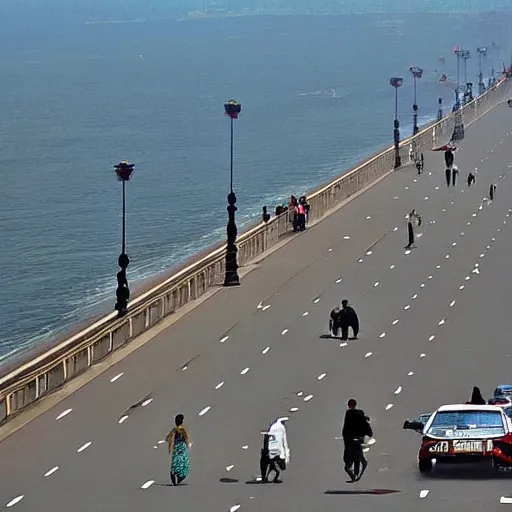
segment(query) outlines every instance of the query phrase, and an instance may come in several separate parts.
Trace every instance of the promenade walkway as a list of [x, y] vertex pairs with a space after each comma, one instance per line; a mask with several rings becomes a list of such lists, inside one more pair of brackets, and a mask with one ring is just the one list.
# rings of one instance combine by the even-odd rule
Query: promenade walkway
[[[403, 421], [445, 403], [466, 401], [474, 384], [489, 396], [497, 384], [510, 382], [510, 287], [512, 187], [512, 117], [508, 106], [499, 106], [468, 129], [461, 151], [455, 154], [460, 173], [458, 186], [446, 188], [442, 154], [426, 153], [425, 172], [419, 177], [411, 166], [400, 170], [257, 265], [238, 289], [223, 290], [156, 338], [0, 443], [0, 509], [20, 495], [24, 496], [11, 510], [46, 512], [235, 511], [238, 504], [241, 511], [306, 512], [429, 510], [443, 511], [494, 510], [510, 488], [508, 480], [445, 476], [420, 477], [415, 466], [420, 437], [402, 430]], [[355, 397], [372, 420], [376, 441], [368, 455], [370, 465], [361, 483], [349, 486], [341, 464], [342, 443], [338, 439], [347, 398]], [[289, 415], [288, 433], [292, 459], [280, 485], [250, 485], [258, 470], [262, 430], [278, 415]], [[176, 413], [183, 413], [192, 438], [192, 471], [185, 487], [168, 487], [168, 459], [163, 441]], [[326, 331], [329, 312], [345, 296], [356, 307], [362, 326], [359, 340], [340, 347], [340, 341], [319, 338]], [[406, 233], [404, 216], [414, 207], [424, 217], [425, 229], [413, 252], [405, 252]], [[328, 490], [358, 490], [371, 488], [394, 489], [396, 494], [373, 496], [325, 495]], [[465, 175], [478, 168], [475, 186], [467, 190]], [[498, 186], [494, 202], [485, 202], [491, 182]], [[119, 423], [127, 408], [147, 397], [146, 402], [126, 413], [128, 418]], [[419, 499], [421, 490], [429, 490], [427, 498]], [[156, 481], [145, 490], [140, 489], [147, 481]]]

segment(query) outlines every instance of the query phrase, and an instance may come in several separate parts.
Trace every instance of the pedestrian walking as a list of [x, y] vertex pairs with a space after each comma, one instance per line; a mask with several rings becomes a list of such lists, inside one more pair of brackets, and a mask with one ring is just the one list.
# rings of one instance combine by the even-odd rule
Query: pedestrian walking
[[169, 433], [166, 438], [168, 445], [169, 453], [171, 462], [170, 465], [170, 475], [171, 481], [174, 486], [181, 484], [186, 477], [188, 476], [190, 468], [189, 450], [190, 444], [189, 434], [183, 425], [184, 419], [183, 414], [178, 414], [175, 418], [175, 426]]
[[373, 437], [373, 432], [368, 418], [363, 411], [357, 408], [357, 401], [354, 399], [350, 399], [347, 404], [348, 408], [346, 412], [342, 429], [342, 436], [344, 443], [344, 452], [343, 456], [345, 472], [349, 475], [350, 479], [347, 483], [353, 483], [359, 481], [363, 475], [367, 467], [368, 463], [364, 456], [363, 447], [364, 440], [366, 436]]
[[468, 188], [469, 188], [474, 184], [476, 180], [475, 175], [471, 172], [469, 172], [467, 178], [467, 182]]
[[359, 327], [359, 321], [358, 316], [353, 307], [348, 305], [348, 300], [344, 299], [341, 304], [341, 309], [339, 312], [339, 324], [341, 328], [342, 332], [341, 340], [348, 340], [349, 328], [352, 328], [353, 332], [353, 339], [356, 340], [358, 339]]
[[271, 472], [275, 473], [273, 483], [282, 483], [279, 479], [280, 473], [286, 469], [290, 459], [290, 451], [288, 445], [286, 428], [284, 423], [289, 418], [283, 417], [277, 419], [270, 427], [268, 432], [264, 434], [264, 440], [261, 452], [260, 463], [261, 477], [263, 482], [268, 482]]
[[492, 184], [490, 185], [489, 194], [490, 200], [493, 201], [495, 196], [496, 189], [496, 185]]

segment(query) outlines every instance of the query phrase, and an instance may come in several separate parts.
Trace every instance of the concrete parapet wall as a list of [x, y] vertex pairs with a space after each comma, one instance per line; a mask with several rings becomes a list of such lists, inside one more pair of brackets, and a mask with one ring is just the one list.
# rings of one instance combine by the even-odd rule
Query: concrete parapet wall
[[[82, 331], [55, 345], [42, 354], [28, 361], [20, 361], [19, 365], [0, 376], [0, 423], [4, 423], [24, 409], [63, 385], [102, 360], [184, 306], [200, 298], [207, 292], [223, 282], [225, 266], [225, 246], [213, 251], [197, 262], [184, 268], [131, 301], [128, 314], [120, 319], [114, 312], [95, 322]], [[391, 147], [340, 176], [307, 197], [311, 207], [309, 220], [315, 222], [326, 216], [341, 203], [391, 171], [394, 163], [393, 147]], [[238, 239], [239, 266], [243, 266], [260, 257], [287, 237], [291, 237], [292, 226], [287, 212], [244, 232]], [[428, 126], [414, 136], [401, 142], [401, 157], [406, 161], [410, 142], [424, 151], [443, 145], [449, 141], [454, 128], [454, 114], [451, 113], [439, 122]], [[512, 79], [499, 83], [462, 109], [463, 121], [466, 126], [510, 97]]]

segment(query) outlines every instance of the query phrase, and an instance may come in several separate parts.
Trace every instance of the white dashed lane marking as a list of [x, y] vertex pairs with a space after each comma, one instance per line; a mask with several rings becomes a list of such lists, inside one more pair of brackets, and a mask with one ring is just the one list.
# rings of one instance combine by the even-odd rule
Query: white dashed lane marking
[[268, 310], [271, 306], [272, 305], [267, 305], [263, 307], [262, 310], [263, 311], [264, 311]]
[[392, 322], [392, 325], [395, 325], [399, 323], [399, 319], [398, 318], [396, 319]]
[[421, 490], [419, 495], [420, 499], [422, 499], [426, 498], [430, 491], [428, 490]]
[[44, 477], [48, 477], [52, 475], [56, 472], [58, 471], [59, 467], [60, 466], [56, 466], [46, 472], [44, 475]]
[[238, 511], [241, 507], [241, 505], [239, 504], [232, 506], [229, 511], [230, 512], [234, 512]]
[[413, 376], [414, 374], [414, 372], [410, 371], [408, 372], [408, 376]]
[[386, 406], [386, 411], [391, 410], [389, 409], [393, 408], [394, 404], [391, 403]]
[[71, 408], [64, 411], [56, 417], [56, 420], [59, 420], [65, 417], [71, 413], [73, 409], [72, 410]]
[[423, 352], [421, 355], [420, 353], [420, 358], [425, 358], [426, 356], [425, 352], [424, 354]]
[[454, 299], [450, 304], [449, 306], [452, 307], [455, 305], [456, 301]]
[[267, 346], [264, 350], [263, 348], [262, 354], [265, 355], [269, 352], [271, 348], [270, 347], [269, 345], [268, 348]]
[[88, 442], [84, 444], [77, 450], [77, 453], [80, 453], [84, 451], [89, 448], [92, 444], [92, 442]]
[[21, 501], [24, 497], [24, 495], [20, 495], [10, 501], [6, 504], [6, 507], [9, 508], [15, 505]]
[[229, 339], [229, 335], [226, 335], [228, 336], [224, 336], [220, 341], [219, 339], [220, 343], [224, 343]]
[[327, 374], [325, 373], [320, 374], [317, 378], [318, 381], [319, 379], [319, 381], [324, 379], [325, 378]]
[[386, 335], [386, 333], [384, 332], [380, 334], [379, 338], [384, 338]]
[[127, 415], [125, 415], [121, 417], [118, 422], [120, 424], [124, 423], [128, 418], [129, 416]]
[[403, 309], [406, 310], [410, 309], [410, 305], [406, 305], [406, 307], [405, 305]]
[[305, 317], [309, 315], [309, 312], [305, 311], [307, 312], [304, 312], [302, 316]]
[[435, 339], [435, 335], [432, 335], [430, 336], [428, 341], [430, 342], [434, 340]]
[[141, 489], [145, 490], [152, 486], [155, 482], [154, 480], [150, 480], [146, 482], [141, 486]]
[[215, 386], [215, 389], [218, 390], [222, 387], [224, 386], [224, 381], [221, 382]]
[[229, 465], [225, 468], [227, 472], [231, 471], [235, 466], [233, 465]]
[[119, 374], [113, 377], [110, 381], [112, 383], [116, 382], [119, 379], [125, 374], [123, 373], [119, 373]]
[[250, 367], [247, 367], [243, 369], [240, 373], [241, 375], [245, 375], [250, 371]]
[[395, 265], [393, 264], [389, 267], [391, 271], [392, 270], [395, 268]]
[[149, 405], [154, 401], [152, 400], [154, 399], [150, 398], [146, 400], [141, 404], [141, 407], [145, 407]]
[[289, 330], [290, 329], [285, 329], [281, 332], [281, 336], [282, 334], [283, 336], [287, 334]]
[[310, 401], [313, 397], [313, 395], [311, 394], [309, 395], [307, 395], [304, 399], [305, 403], [306, 402]]
[[296, 412], [300, 409], [297, 407], [292, 407], [291, 409], [290, 407], [290, 412]]
[[208, 406], [206, 407], [199, 412], [199, 416], [203, 416], [208, 412], [210, 411], [211, 407], [212, 406]]
[[365, 356], [365, 358], [366, 358], [370, 357], [373, 353], [374, 352], [367, 352]]
[[400, 386], [395, 390], [394, 394], [397, 395], [401, 393], [402, 389], [402, 387]]

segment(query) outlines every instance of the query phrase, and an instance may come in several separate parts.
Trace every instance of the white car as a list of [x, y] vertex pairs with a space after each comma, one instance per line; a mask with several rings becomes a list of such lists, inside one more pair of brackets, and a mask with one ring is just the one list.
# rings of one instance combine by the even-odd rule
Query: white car
[[488, 460], [493, 468], [506, 469], [512, 468], [512, 422], [501, 407], [488, 405], [454, 404], [456, 405], [443, 405], [432, 414], [425, 423], [421, 421], [405, 421], [403, 428], [416, 431], [422, 434], [422, 441], [418, 455], [418, 463], [420, 472], [427, 473], [432, 470], [434, 460], [438, 463], [458, 463], [482, 461]]

